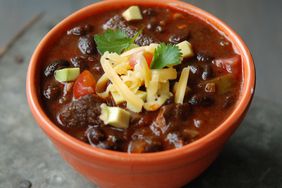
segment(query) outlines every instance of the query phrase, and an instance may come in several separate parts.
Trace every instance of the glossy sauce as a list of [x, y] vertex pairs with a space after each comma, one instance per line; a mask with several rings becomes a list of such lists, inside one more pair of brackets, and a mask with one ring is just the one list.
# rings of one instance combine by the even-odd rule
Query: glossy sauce
[[[95, 105], [95, 101], [101, 100], [99, 99], [87, 96], [82, 99], [77, 100], [73, 98], [72, 89], [72, 84], [65, 85], [57, 82], [52, 75], [45, 77], [43, 68], [41, 81], [42, 105], [52, 121], [56, 123], [60, 128], [69, 134], [79, 139], [96, 147], [127, 152], [152, 152], [181, 147], [194, 141], [204, 136], [213, 130], [229, 115], [233, 108], [240, 93], [240, 89], [242, 82], [240, 61], [237, 66], [239, 73], [232, 73], [232, 89], [222, 95], [217, 92], [211, 93], [205, 91], [205, 84], [213, 79], [229, 73], [224, 69], [216, 66], [215, 60], [222, 58], [230, 58], [234, 57], [240, 60], [240, 56], [236, 55], [232, 45], [225, 36], [221, 35], [215, 28], [193, 16], [176, 10], [167, 9], [155, 7], [154, 8], [140, 7], [143, 15], [143, 19], [139, 21], [125, 22], [128, 27], [133, 28], [137, 31], [142, 29], [144, 35], [148, 36], [155, 42], [159, 42], [172, 43], [176, 44], [184, 40], [188, 40], [192, 45], [195, 54], [194, 58], [184, 59], [183, 64], [176, 66], [179, 74], [184, 66], [191, 65], [191, 70], [188, 85], [189, 89], [185, 97], [183, 105], [177, 105], [173, 103], [173, 99], [169, 99], [163, 108], [153, 112], [144, 111], [134, 115], [128, 129], [123, 130], [104, 125], [100, 122], [97, 113], [91, 117], [97, 119], [97, 124], [87, 123], [96, 121], [87, 119], [90, 115], [78, 126], [66, 126], [61, 116], [63, 110], [65, 113], [67, 108], [72, 105], [85, 110], [90, 108], [96, 110]], [[116, 15], [120, 15], [128, 7], [124, 7], [113, 11], [95, 15], [81, 22], [70, 26], [69, 31], [65, 31], [60, 38], [46, 54], [46, 59], [44, 63], [44, 68], [56, 61], [64, 61], [70, 64], [66, 66], [75, 66], [71, 63], [76, 56], [82, 61], [83, 69], [89, 70], [97, 81], [103, 73], [99, 60], [100, 56], [95, 47], [90, 54], [84, 54], [79, 48], [81, 37], [86, 36], [91, 40], [95, 34], [104, 32], [103, 26], [112, 18]], [[87, 25], [83, 35], [76, 35], [80, 32], [73, 34], [71, 30], [75, 27], [79, 27], [83, 28]], [[114, 105], [113, 99], [109, 98], [103, 101], [110, 105]], [[160, 126], [158, 123], [160, 117], [165, 119], [166, 123]], [[71, 119], [72, 115], [68, 114], [65, 119]], [[120, 106], [125, 108], [125, 104]]]

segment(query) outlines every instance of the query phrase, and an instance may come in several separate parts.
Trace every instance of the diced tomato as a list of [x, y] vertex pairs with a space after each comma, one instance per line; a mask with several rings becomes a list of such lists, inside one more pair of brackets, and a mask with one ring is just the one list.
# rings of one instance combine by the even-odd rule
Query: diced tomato
[[[153, 55], [153, 54], [149, 52], [144, 52], [143, 55], [146, 60], [147, 63], [150, 68], [151, 61], [152, 63]], [[136, 55], [132, 55], [129, 60], [129, 64], [132, 69], [133, 69], [137, 62], [136, 61]]]
[[149, 67], [150, 67], [153, 57], [153, 54], [149, 52], [144, 52], [144, 54], [143, 54], [146, 60]]
[[92, 74], [87, 70], [86, 70], [82, 72], [76, 80], [74, 84], [73, 90], [73, 94], [75, 98], [79, 98], [81, 97], [95, 92], [95, 90], [96, 82]]
[[136, 59], [134, 55], [132, 55], [129, 60], [129, 64], [132, 69], [133, 69], [137, 62], [136, 63]]
[[241, 72], [241, 56], [236, 54], [237, 55], [235, 55], [231, 57], [224, 58], [220, 58], [213, 60], [213, 62], [216, 66], [225, 70], [229, 73], [231, 73], [236, 76]]

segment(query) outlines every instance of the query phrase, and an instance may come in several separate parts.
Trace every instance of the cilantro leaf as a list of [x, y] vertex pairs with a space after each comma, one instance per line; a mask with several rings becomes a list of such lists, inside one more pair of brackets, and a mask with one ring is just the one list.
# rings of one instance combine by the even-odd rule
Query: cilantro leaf
[[133, 38], [129, 38], [126, 34], [119, 29], [115, 30], [111, 30], [109, 28], [106, 32], [100, 35], [95, 35], [94, 37], [95, 43], [96, 41], [97, 48], [100, 54], [102, 54], [106, 52], [107, 51], [111, 52], [115, 52], [119, 54], [123, 52], [124, 50], [128, 48], [134, 43], [135, 39], [139, 36], [141, 32], [139, 31]]
[[174, 45], [161, 43], [156, 49], [154, 54], [152, 62], [150, 66], [151, 69], [161, 69], [167, 66], [171, 66], [176, 65], [181, 63], [181, 53], [180, 49], [176, 46]]

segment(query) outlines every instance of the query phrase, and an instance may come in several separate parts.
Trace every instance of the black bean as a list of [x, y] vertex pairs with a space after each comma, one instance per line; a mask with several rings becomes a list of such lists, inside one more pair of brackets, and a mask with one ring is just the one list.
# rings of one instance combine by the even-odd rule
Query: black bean
[[148, 30], [153, 30], [151, 29], [155, 28], [153, 23], [148, 23], [146, 27], [147, 27]]
[[86, 24], [84, 27], [84, 29], [86, 33], [87, 34], [92, 31], [92, 26], [90, 24]]
[[81, 36], [87, 34], [91, 31], [91, 26], [87, 24], [88, 25], [78, 26], [73, 28], [67, 31], [67, 35], [74, 35]]
[[214, 99], [212, 97], [208, 96], [203, 96], [201, 101], [201, 105], [206, 107], [209, 106], [213, 105], [214, 103]]
[[[138, 32], [138, 28], [133, 26], [129, 25], [128, 24], [120, 15], [116, 15], [110, 19], [102, 26], [104, 30], [111, 29], [113, 30], [118, 29], [122, 30], [125, 33], [130, 37], [133, 38]], [[159, 41], [157, 38], [147, 35], [141, 33], [139, 36], [135, 41], [135, 43], [141, 46], [145, 46], [150, 44], [154, 42], [159, 43]]]
[[61, 96], [63, 92], [62, 89], [59, 84], [52, 82], [54, 83], [48, 84], [48, 82], [43, 91], [43, 93], [44, 97], [48, 100], [52, 100], [53, 101], [57, 99]]
[[55, 70], [68, 67], [69, 66], [69, 62], [65, 60], [56, 60], [50, 64], [46, 67], [44, 71], [44, 75], [47, 77], [55, 75], [54, 74]]
[[95, 52], [95, 47], [94, 38], [89, 35], [85, 36], [83, 36], [79, 38], [79, 41], [78, 46], [82, 54], [93, 55]]
[[76, 56], [76, 57], [70, 59], [71, 63], [74, 67], [76, 67], [80, 68], [80, 71], [82, 71], [88, 68], [87, 64], [88, 63], [84, 61], [86, 60], [80, 57]]
[[[148, 30], [151, 30], [156, 32], [161, 33], [164, 31], [164, 27], [163, 29], [162, 24], [159, 23], [161, 22], [159, 22], [154, 18], [152, 18], [149, 22], [146, 27], [147, 27]], [[161, 21], [164, 22], [166, 21]]]
[[198, 65], [191, 65], [190, 68], [191, 73], [195, 75], [200, 76], [202, 73], [202, 67], [201, 67]]
[[21, 181], [20, 182], [18, 186], [18, 188], [31, 188], [32, 186], [32, 185], [31, 181], [30, 181], [26, 179], [25, 179]]
[[202, 120], [198, 119], [193, 119], [193, 123], [196, 128], [200, 128], [202, 126], [203, 122]]
[[175, 103], [174, 102], [174, 97], [173, 96], [168, 99], [167, 100], [164, 105], [167, 105]]
[[207, 107], [208, 106], [212, 106], [210, 105], [214, 104], [214, 99], [211, 97], [206, 95], [202, 95], [196, 94], [194, 95], [190, 98], [189, 103], [192, 105], [199, 105]]
[[166, 139], [173, 148], [178, 148], [182, 147], [184, 143], [179, 133], [177, 132], [173, 132], [168, 134], [167, 133]]
[[184, 121], [185, 120], [186, 120], [189, 115], [191, 111], [191, 108], [189, 104], [188, 103], [185, 103], [181, 104], [177, 104], [175, 109], [177, 120], [178, 118]]
[[196, 57], [198, 61], [203, 62], [211, 62], [213, 58], [210, 57], [202, 53], [198, 53]]
[[181, 42], [181, 41], [188, 40], [189, 36], [189, 30], [182, 30], [176, 33], [177, 34], [173, 34], [169, 37], [168, 41], [173, 44], [177, 44]]
[[162, 33], [164, 30], [162, 26], [158, 25], [157, 27], [156, 25], [155, 31], [159, 33]]
[[177, 29], [172, 33], [175, 33], [169, 36], [168, 41], [173, 44], [176, 44], [182, 42], [180, 41], [188, 40], [190, 35], [190, 32], [188, 27], [186, 27], [182, 29]]
[[147, 153], [149, 152], [153, 152], [162, 151], [163, 149], [162, 143], [160, 141], [152, 140], [151, 142], [146, 144], [144, 148], [144, 151], [142, 151]]
[[174, 34], [169, 37], [169, 42], [173, 44], [177, 44], [181, 41], [181, 37], [177, 35], [174, 35]]
[[148, 16], [152, 16], [156, 14], [156, 13], [152, 8], [148, 8], [146, 9], [145, 9], [142, 11], [143, 15]]
[[117, 151], [121, 151], [122, 149], [123, 143], [122, 139], [119, 138], [115, 136], [111, 135], [109, 135], [106, 141], [103, 142], [98, 145], [98, 147], [100, 147], [104, 149], [114, 150]]
[[235, 96], [233, 95], [227, 95], [224, 100], [223, 108], [228, 108], [232, 106], [235, 102], [236, 100], [235, 101]]
[[202, 79], [205, 80], [206, 80], [212, 77], [213, 73], [211, 66], [212, 65], [207, 64], [206, 63], [203, 67]]
[[190, 104], [193, 105], [199, 105], [201, 101], [201, 99], [200, 95], [193, 95], [189, 101]]
[[98, 144], [106, 139], [106, 136], [102, 130], [98, 128], [94, 127], [90, 127], [87, 131], [87, 136], [89, 143], [93, 145], [97, 145]]
[[165, 105], [161, 107], [159, 111], [157, 116], [156, 116], [154, 121], [157, 126], [160, 127], [165, 127], [168, 122], [172, 122], [171, 123], [173, 126], [177, 121], [174, 120], [186, 120], [189, 115], [191, 111], [190, 105], [187, 103], [181, 104], [177, 104], [173, 103], [171, 104]]

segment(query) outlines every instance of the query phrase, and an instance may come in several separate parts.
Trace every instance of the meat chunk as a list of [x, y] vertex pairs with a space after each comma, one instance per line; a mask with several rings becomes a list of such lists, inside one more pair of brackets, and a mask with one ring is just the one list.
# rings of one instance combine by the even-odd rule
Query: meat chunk
[[[132, 38], [133, 37], [138, 33], [138, 28], [131, 26], [129, 26], [126, 22], [121, 16], [117, 15], [110, 19], [103, 25], [103, 29], [105, 30], [110, 29], [114, 30], [115, 29], [120, 29], [130, 37]], [[136, 43], [137, 44], [141, 46], [145, 46], [150, 44], [154, 42], [159, 42], [155, 39], [154, 39], [151, 37], [144, 34], [140, 34], [135, 41]]]
[[105, 102], [104, 100], [97, 96], [93, 95], [86, 95], [77, 100], [72, 102], [64, 108], [62, 110], [59, 114], [59, 119], [62, 125], [63, 126], [72, 128], [79, 127], [86, 127], [89, 125], [100, 125], [104, 123], [99, 119], [99, 116], [101, 112], [100, 105]]

